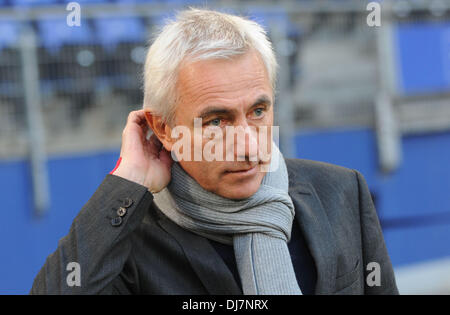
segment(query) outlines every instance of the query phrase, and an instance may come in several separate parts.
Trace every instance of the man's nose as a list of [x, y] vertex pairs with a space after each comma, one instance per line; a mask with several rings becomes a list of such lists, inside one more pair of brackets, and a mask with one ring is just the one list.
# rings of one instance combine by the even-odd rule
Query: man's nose
[[258, 137], [256, 128], [245, 123], [239, 126], [242, 130], [242, 133], [238, 133], [237, 146], [235, 153], [236, 157], [238, 161], [258, 161]]

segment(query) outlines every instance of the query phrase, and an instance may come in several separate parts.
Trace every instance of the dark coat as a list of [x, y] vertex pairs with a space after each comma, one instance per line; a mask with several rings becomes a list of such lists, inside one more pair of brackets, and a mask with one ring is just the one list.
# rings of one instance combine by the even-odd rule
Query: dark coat
[[[107, 175], [103, 182], [75, 219], [67, 236], [61, 239], [55, 252], [50, 255], [35, 279], [30, 293], [35, 294], [235, 294], [243, 294], [240, 287], [222, 258], [207, 239], [181, 228], [170, 220], [153, 205], [153, 196], [145, 187], [113, 175]], [[289, 176], [289, 193], [293, 201], [300, 229], [314, 262], [317, 275], [314, 293], [319, 294], [398, 294], [392, 266], [387, 252], [379, 222], [366, 182], [359, 172], [334, 165], [302, 159], [286, 159]], [[71, 262], [76, 262], [80, 265], [81, 286], [69, 286], [67, 280], [71, 270], [66, 267]], [[380, 286], [370, 286], [366, 279], [370, 272], [366, 265], [375, 261], [380, 267]], [[116, 211], [122, 207], [121, 216]]]

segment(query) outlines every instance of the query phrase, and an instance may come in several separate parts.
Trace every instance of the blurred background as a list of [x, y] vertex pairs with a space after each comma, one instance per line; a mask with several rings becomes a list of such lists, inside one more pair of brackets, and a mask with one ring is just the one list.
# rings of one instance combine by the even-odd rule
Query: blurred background
[[438, 0], [380, 1], [381, 26], [373, 26], [374, 17], [368, 19], [369, 14], [376, 11], [367, 0], [224, 1], [144, 0], [77, 0], [81, 13], [80, 26], [70, 26], [76, 7], [67, 7], [68, 0], [0, 0], [0, 201], [0, 294], [26, 294], [30, 289], [34, 278], [50, 253], [56, 249], [58, 240], [67, 234], [72, 220], [94, 192], [107, 173], [112, 170], [119, 155], [121, 135], [129, 111], [141, 108], [143, 99], [141, 73], [151, 34], [178, 9], [192, 5], [245, 15], [262, 24], [267, 30], [276, 50], [280, 68], [276, 106], [276, 124], [280, 126], [280, 147], [285, 156], [325, 161], [358, 170], [365, 176], [379, 215], [389, 253], [395, 269], [400, 294], [450, 294], [450, 1]]

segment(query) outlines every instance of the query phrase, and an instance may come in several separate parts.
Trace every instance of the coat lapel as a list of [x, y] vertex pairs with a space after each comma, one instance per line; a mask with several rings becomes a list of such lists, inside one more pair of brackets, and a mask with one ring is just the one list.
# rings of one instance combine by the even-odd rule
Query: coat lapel
[[288, 167], [289, 175], [289, 193], [295, 207], [296, 217], [308, 247], [315, 262], [317, 273], [317, 281], [315, 289], [315, 294], [330, 294], [334, 292], [337, 263], [337, 250], [334, 235], [326, 213], [313, 187], [308, 183], [302, 183], [297, 180], [295, 171]]
[[206, 238], [199, 236], [180, 227], [163, 215], [159, 222], [160, 226], [164, 229], [178, 241], [192, 267], [209, 293], [213, 295], [241, 295], [242, 291], [236, 282], [231, 272], [223, 260]]

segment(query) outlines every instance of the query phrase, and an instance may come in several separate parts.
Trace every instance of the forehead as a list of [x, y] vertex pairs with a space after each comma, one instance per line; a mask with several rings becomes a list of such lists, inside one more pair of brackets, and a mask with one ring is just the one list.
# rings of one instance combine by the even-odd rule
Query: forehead
[[249, 52], [243, 55], [237, 56], [232, 59], [223, 59], [203, 60], [185, 64], [180, 68], [177, 85], [179, 97], [179, 105], [176, 111], [187, 113], [194, 113], [200, 111], [204, 106], [213, 105], [235, 106], [246, 105], [243, 103], [251, 103], [262, 94], [268, 95], [272, 99], [272, 89], [267, 71], [261, 58], [256, 52]]

